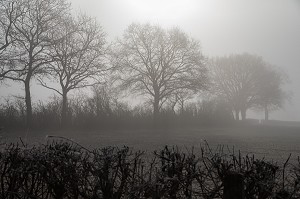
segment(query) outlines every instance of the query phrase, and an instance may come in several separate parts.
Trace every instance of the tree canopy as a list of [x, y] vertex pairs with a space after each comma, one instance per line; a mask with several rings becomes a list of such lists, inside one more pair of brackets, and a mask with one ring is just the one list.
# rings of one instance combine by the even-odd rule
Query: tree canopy
[[84, 15], [80, 15], [76, 18], [65, 18], [62, 24], [52, 37], [56, 38], [60, 34], [60, 39], [49, 47], [49, 55], [53, 61], [49, 63], [46, 72], [50, 80], [59, 83], [61, 89], [57, 89], [57, 86], [51, 86], [44, 81], [44, 77], [38, 78], [41, 85], [56, 92], [62, 96], [62, 124], [66, 124], [67, 112], [67, 94], [72, 90], [95, 85], [100, 82], [108, 68], [104, 63], [105, 46], [105, 35], [100, 25], [93, 19]]
[[212, 91], [218, 96], [225, 99], [235, 113], [236, 120], [239, 120], [239, 116], [241, 112], [242, 120], [246, 119], [246, 113], [247, 109], [252, 108], [258, 105], [264, 106], [269, 106], [273, 105], [278, 107], [283, 103], [284, 97], [282, 86], [282, 74], [269, 65], [259, 56], [243, 53], [245, 54], [236, 54], [223, 57], [219, 57], [213, 60], [211, 65], [212, 83]]
[[205, 65], [205, 59], [201, 51], [199, 43], [191, 38], [179, 29], [175, 28], [167, 30], [163, 29], [159, 26], [147, 24], [132, 24], [125, 31], [122, 40], [121, 38], [116, 46], [114, 63], [119, 69], [123, 88], [129, 88], [134, 92], [141, 94], [145, 94], [149, 96], [153, 105], [154, 118], [156, 118], [165, 100], [171, 95], [180, 90], [191, 90], [195, 92], [207, 88], [207, 69]]

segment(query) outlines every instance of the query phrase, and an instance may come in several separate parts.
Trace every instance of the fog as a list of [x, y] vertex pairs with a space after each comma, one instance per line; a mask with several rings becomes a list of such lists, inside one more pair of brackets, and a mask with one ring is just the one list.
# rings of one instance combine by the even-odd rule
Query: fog
[[212, 198], [235, 199], [258, 198], [300, 198], [300, 41], [300, 0], [113, 0], [0, 0], [0, 198], [24, 197], [49, 198]]
[[[253, 0], [249, 1], [243, 0], [230, 0], [226, 1], [218, 0], [191, 0], [187, 1], [177, 0], [165, 0], [161, 1], [157, 0], [153, 1], [149, 0], [116, 0], [106, 1], [88, 0], [84, 1], [76, 0], [72, 1], [74, 8], [83, 12], [87, 12], [98, 18], [110, 38], [114, 39], [121, 36], [124, 29], [132, 22], [147, 22], [156, 23], [168, 27], [177, 26], [181, 28], [193, 37], [200, 40], [204, 54], [208, 56], [220, 56], [238, 53], [249, 52], [263, 57], [266, 61], [279, 67], [288, 74], [290, 81], [286, 86], [289, 91], [293, 93], [293, 97], [291, 101], [286, 104], [283, 110], [277, 111], [272, 114], [273, 119], [298, 121], [300, 118], [300, 80], [299, 76], [300, 72], [300, 8], [299, 1], [295, 0], [288, 1], [276, 0]], [[253, 117], [258, 118], [262, 118], [261, 114], [253, 113]]]
[[[102, 26], [107, 35], [108, 40], [112, 42], [117, 38], [121, 37], [123, 32], [132, 22], [149, 23], [157, 24], [163, 27], [170, 28], [175, 26], [180, 28], [192, 37], [200, 41], [203, 52], [206, 56], [211, 57], [229, 55], [235, 53], [242, 53], [246, 52], [263, 57], [266, 61], [279, 67], [289, 76], [289, 83], [285, 86], [287, 91], [292, 93], [292, 100], [286, 103], [283, 109], [272, 113], [271, 119], [300, 121], [300, 92], [299, 88], [300, 60], [300, 10], [299, 1], [295, 0], [288, 1], [276, 0], [267, 0], [263, 1], [257, 0], [248, 1], [232, 0], [227, 1], [217, 0], [191, 0], [187, 1], [175, 0], [152, 1], [148, 0], [112, 0], [108, 1], [100, 0], [72, 0], [72, 6], [75, 13], [81, 12], [96, 17]], [[22, 85], [9, 83], [0, 87], [0, 95], [2, 99], [11, 95], [23, 95]], [[53, 95], [53, 93], [33, 83], [32, 88], [33, 98], [34, 102], [40, 99], [44, 100]], [[255, 112], [250, 112], [248, 116], [259, 119], [263, 118], [262, 114]]]

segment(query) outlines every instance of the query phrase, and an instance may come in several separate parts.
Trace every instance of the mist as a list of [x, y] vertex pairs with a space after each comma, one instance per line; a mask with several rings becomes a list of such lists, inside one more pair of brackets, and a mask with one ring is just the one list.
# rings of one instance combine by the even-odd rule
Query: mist
[[[300, 21], [299, 2], [295, 1], [284, 2], [279, 0], [273, 1], [239, 1], [231, 0], [226, 2], [214, 0], [215, 1], [190, 1], [186, 3], [179, 1], [172, 2], [167, 0], [160, 5], [159, 1], [133, 1], [135, 0], [123, 1], [114, 0], [112, 1], [78, 1], [74, 0], [72, 3], [73, 12], [77, 13], [80, 12], [87, 13], [98, 20], [106, 33], [109, 41], [113, 41], [117, 38], [122, 36], [124, 30], [131, 22], [151, 23], [158, 24], [168, 28], [175, 27], [179, 27], [194, 38], [200, 41], [203, 52], [206, 56], [211, 57], [228, 55], [236, 53], [242, 53], [246, 52], [261, 56], [268, 62], [281, 68], [289, 77], [289, 83], [285, 85], [287, 90], [294, 96], [291, 101], [286, 103], [283, 109], [275, 112], [271, 117], [280, 120], [290, 120], [295, 121], [300, 120], [300, 106], [298, 102], [300, 98], [298, 75], [300, 71], [298, 66], [300, 61], [298, 54], [300, 47]], [[22, 92], [19, 85], [13, 85], [9, 84], [9, 86], [1, 86], [1, 98], [12, 94], [16, 95]], [[52, 93], [33, 84], [34, 89], [42, 95], [34, 94], [33, 99], [36, 101], [40, 99], [46, 100]], [[252, 117], [261, 119], [262, 115], [256, 112], [251, 114]]]
[[299, 158], [300, 126], [300, 36], [300, 4], [298, 0], [283, 1], [279, 0], [128, 0], [6, 0], [0, 2], [0, 173], [0, 198], [28, 197], [51, 198], [209, 198], [239, 199], [254, 198], [300, 198], [299, 180], [300, 162]]
[[[191, 8], [191, 10], [183, 10], [189, 14], [181, 15], [173, 11], [167, 7], [172, 4], [171, 1], [166, 1], [167, 6], [163, 9], [167, 16], [155, 16], [159, 9], [158, 5], [152, 6], [153, 1], [120, 1], [116, 0], [110, 1], [94, 1], [90, 0], [85, 2], [73, 1], [75, 10], [88, 11], [102, 22], [103, 26], [112, 39], [121, 36], [124, 29], [132, 22], [150, 22], [168, 27], [176, 26], [180, 27], [195, 38], [200, 40], [203, 51], [209, 57], [228, 55], [235, 53], [240, 53], [249, 52], [264, 57], [265, 60], [283, 69], [290, 76], [290, 83], [287, 87], [293, 94], [293, 100], [285, 106], [284, 110], [274, 113], [273, 119], [299, 121], [300, 119], [300, 106], [298, 103], [300, 99], [299, 87], [300, 83], [298, 79], [300, 58], [298, 54], [300, 50], [300, 40], [298, 35], [300, 34], [300, 17], [299, 2], [295, 0], [286, 2], [278, 0], [258, 1], [260, 0], [248, 1], [229, 0], [225, 2], [220, 0], [206, 1], [196, 1], [192, 0], [184, 3], [187, 8]], [[144, 8], [148, 12], [143, 12], [139, 11], [135, 3]], [[262, 116], [254, 114], [253, 117], [259, 118]], [[118, 18], [114, 17], [115, 13], [122, 17]], [[178, 14], [179, 18], [173, 17]], [[154, 3], [159, 4], [155, 0]]]

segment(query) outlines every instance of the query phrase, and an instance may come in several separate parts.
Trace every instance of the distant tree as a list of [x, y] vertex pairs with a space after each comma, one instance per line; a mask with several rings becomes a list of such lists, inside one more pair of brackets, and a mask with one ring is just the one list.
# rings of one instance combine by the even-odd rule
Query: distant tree
[[188, 100], [192, 99], [193, 95], [193, 93], [192, 93], [188, 90], [186, 90], [184, 91], [179, 92], [175, 95], [177, 95], [179, 107], [180, 113], [183, 114], [185, 109], [185, 105]]
[[170, 110], [172, 113], [173, 114], [175, 115], [176, 113], [176, 109], [179, 99], [177, 94], [173, 94], [175, 95], [170, 95], [168, 98], [166, 105], [167, 110]]
[[269, 120], [269, 112], [283, 107], [284, 101], [288, 99], [289, 95], [285, 92], [284, 91], [282, 87], [286, 81], [286, 75], [285, 75], [281, 72], [275, 69], [273, 66], [270, 65], [266, 67], [265, 66], [264, 71], [262, 71], [259, 79], [257, 89], [258, 87], [257, 95], [255, 101], [255, 103], [258, 107], [259, 108], [264, 110], [265, 114], [265, 120]]
[[120, 76], [122, 80], [122, 88], [131, 88], [131, 91], [149, 96], [153, 105], [153, 111], [154, 121], [157, 120], [160, 110], [167, 97], [179, 90], [187, 90], [198, 91], [206, 88], [207, 78], [207, 70], [204, 64], [204, 58], [201, 52], [199, 42], [190, 38], [178, 28], [174, 28], [169, 30], [165, 30], [158, 26], [147, 24], [131, 24], [124, 33], [123, 38], [117, 42], [116, 49], [114, 56], [115, 65], [119, 66]]
[[104, 73], [107, 71], [107, 67], [104, 65], [103, 60], [105, 51], [104, 47], [105, 41], [105, 35], [97, 21], [89, 17], [81, 15], [76, 18], [65, 19], [61, 26], [53, 37], [57, 37], [56, 34], [61, 35], [61, 39], [57, 42], [53, 43], [50, 48], [49, 54], [52, 58], [53, 62], [50, 63], [48, 69], [47, 74], [50, 75], [50, 80], [59, 83], [60, 89], [58, 89], [56, 85], [50, 85], [41, 78], [39, 80], [41, 85], [56, 92], [62, 96], [62, 105], [61, 122], [63, 125], [67, 123], [68, 101], [68, 94], [71, 90], [83, 88], [95, 85], [95, 84], [99, 83], [99, 78], [103, 78]]
[[31, 80], [38, 74], [43, 72], [43, 67], [52, 60], [48, 55], [48, 48], [51, 44], [49, 38], [49, 34], [56, 30], [62, 15], [67, 15], [69, 6], [66, 2], [66, 0], [19, 0], [15, 2], [16, 14], [18, 16], [12, 23], [11, 37], [14, 41], [14, 45], [16, 45], [16, 49], [20, 52], [19, 61], [15, 66], [15, 70], [11, 73], [3, 75], [5, 78], [24, 83], [25, 93], [26, 112], [27, 122], [27, 126], [31, 126], [32, 120], [32, 108], [30, 86]]
[[104, 84], [102, 85], [94, 85], [92, 88], [93, 96], [90, 98], [89, 103], [92, 110], [90, 111], [93, 112], [96, 118], [112, 116], [112, 103], [114, 99], [112, 94], [110, 90], [109, 89], [108, 85]]
[[265, 71], [265, 63], [261, 57], [245, 53], [246, 54], [240, 54], [232, 55], [225, 57], [220, 57], [213, 60], [211, 69], [212, 73], [212, 84], [213, 86], [212, 91], [218, 96], [226, 100], [230, 105], [235, 113], [236, 120], [240, 120], [238, 119], [241, 112], [242, 120], [246, 119], [246, 110], [254, 106], [260, 87], [261, 74]]
[[172, 95], [168, 96], [167, 101], [168, 101], [168, 105], [171, 109], [174, 114], [176, 113], [175, 109], [177, 108], [178, 109], [180, 114], [182, 114], [184, 111], [186, 102], [194, 97], [194, 95], [193, 91], [188, 90], [184, 89], [183, 90], [179, 90], [173, 93]]

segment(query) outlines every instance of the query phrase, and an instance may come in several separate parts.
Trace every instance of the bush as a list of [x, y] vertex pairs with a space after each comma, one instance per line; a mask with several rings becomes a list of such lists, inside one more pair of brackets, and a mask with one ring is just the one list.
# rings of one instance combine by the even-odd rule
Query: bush
[[300, 178], [300, 163], [298, 159], [298, 165], [293, 167], [281, 167], [263, 160], [259, 160], [249, 156], [242, 157], [241, 154], [225, 153], [221, 146], [214, 152], [208, 145], [202, 146], [200, 154], [196, 154], [193, 149], [188, 152], [184, 152], [177, 147], [166, 147], [150, 156], [141, 151], [133, 151], [126, 147], [121, 148], [111, 147], [96, 149], [91, 151], [73, 142], [62, 142], [54, 141], [45, 145], [30, 147], [18, 144], [7, 144], [0, 153], [0, 198], [104, 198], [222, 198], [229, 176], [238, 176], [243, 182], [242, 190], [246, 199], [258, 198], [262, 199], [273, 198], [300, 198], [299, 186]]
[[[215, 126], [221, 125], [221, 126], [233, 124], [232, 112], [224, 102], [217, 100], [202, 101], [195, 103], [188, 103], [178, 112], [167, 106], [163, 107], [160, 112], [158, 122], [153, 126], [152, 104], [146, 104], [138, 105], [134, 107], [130, 107], [130, 105], [112, 97], [102, 89], [98, 89], [91, 98], [85, 95], [78, 95], [68, 100], [68, 108], [66, 125], [61, 125], [61, 109], [62, 103], [60, 97], [54, 96], [48, 101], [43, 102], [39, 101], [33, 104], [33, 118], [32, 129], [39, 130], [39, 129], [56, 130], [63, 126], [72, 129], [85, 129], [126, 128], [133, 129], [140, 128], [163, 127], [161, 128], [170, 127], [174, 128], [181, 127], [191, 127], [208, 125]], [[23, 98], [7, 98], [4, 104], [0, 104], [0, 125], [6, 128], [16, 128], [23, 129], [26, 125], [26, 107]]]

